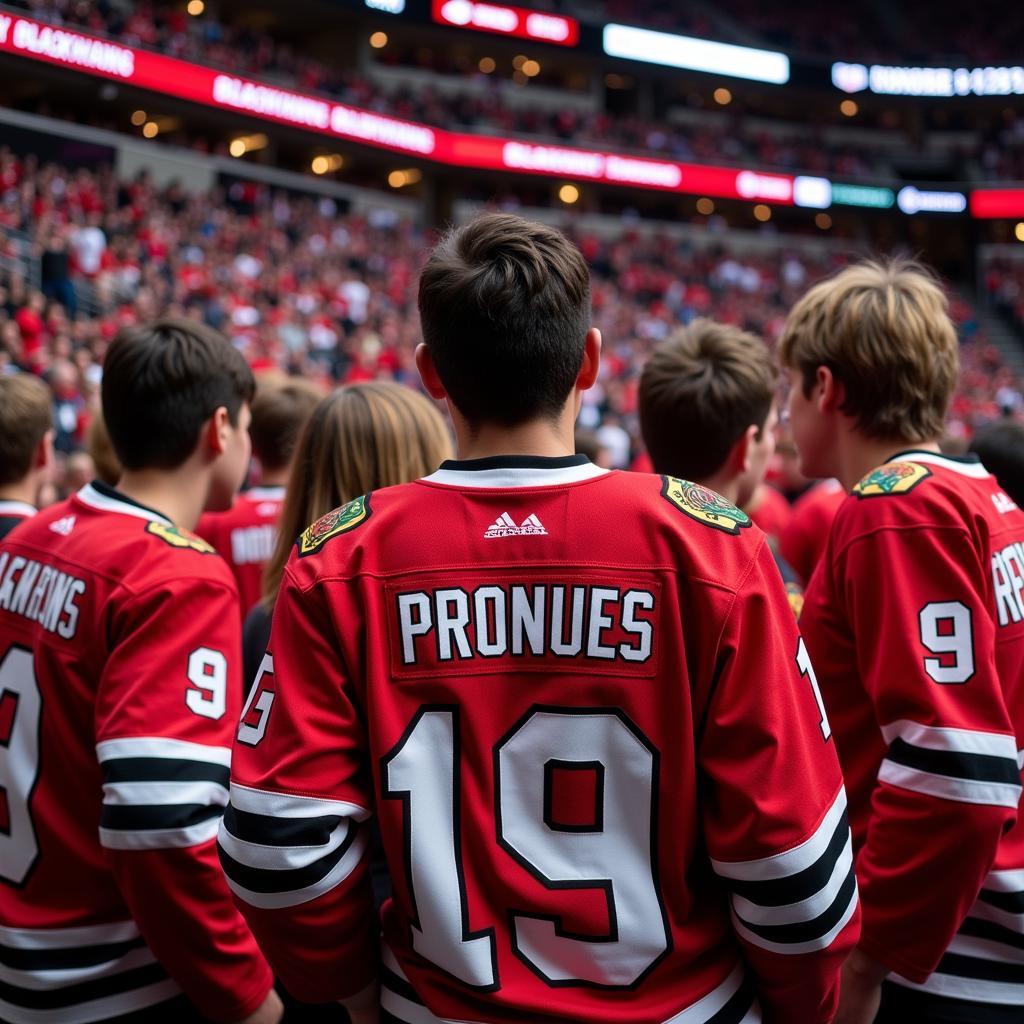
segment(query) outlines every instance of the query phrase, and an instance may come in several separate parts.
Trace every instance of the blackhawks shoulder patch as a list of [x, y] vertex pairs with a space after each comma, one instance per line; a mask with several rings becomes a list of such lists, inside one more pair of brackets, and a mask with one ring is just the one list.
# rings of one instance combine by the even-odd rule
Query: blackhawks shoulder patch
[[181, 549], [189, 549], [204, 554], [215, 554], [215, 549], [207, 542], [198, 536], [188, 531], [173, 525], [155, 521], [151, 521], [146, 524], [146, 531], [162, 540], [170, 546]]
[[735, 535], [752, 524], [747, 514], [717, 493], [701, 485], [666, 475], [663, 479], [662, 496], [687, 516], [712, 527]]
[[854, 486], [852, 493], [861, 499], [872, 497], [907, 493], [932, 474], [926, 466], [912, 462], [888, 463], [873, 470]]
[[804, 605], [805, 599], [803, 591], [799, 584], [792, 582], [786, 582], [785, 588], [788, 601], [795, 618], [799, 621]]
[[351, 531], [368, 519], [371, 513], [370, 504], [370, 493], [355, 499], [325, 515], [308, 527], [300, 536], [297, 542], [298, 553], [300, 557], [316, 553], [330, 539], [338, 535]]

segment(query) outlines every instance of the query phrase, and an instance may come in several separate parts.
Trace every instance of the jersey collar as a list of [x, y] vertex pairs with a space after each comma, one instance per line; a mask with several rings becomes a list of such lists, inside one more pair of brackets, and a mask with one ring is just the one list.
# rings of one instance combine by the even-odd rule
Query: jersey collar
[[938, 465], [965, 476], [977, 479], [987, 479], [990, 475], [979, 459], [977, 455], [970, 454], [965, 456], [952, 456], [934, 452], [911, 449], [895, 453], [886, 462], [905, 461]]
[[570, 456], [550, 457], [523, 455], [507, 455], [468, 460], [446, 460], [437, 471], [423, 480], [427, 483], [476, 488], [517, 488], [571, 484], [593, 479], [610, 472], [592, 464], [584, 454]]
[[28, 503], [15, 500], [0, 500], [0, 516], [24, 516], [29, 517], [34, 516], [37, 512], [36, 507]]
[[134, 500], [99, 480], [95, 480], [91, 483], [86, 485], [78, 491], [76, 497], [88, 506], [101, 511], [115, 512], [151, 521], [173, 525], [166, 516]]
[[244, 497], [249, 500], [256, 501], [262, 501], [283, 500], [285, 493], [285, 485], [274, 485], [270, 486], [255, 486], [244, 492]]

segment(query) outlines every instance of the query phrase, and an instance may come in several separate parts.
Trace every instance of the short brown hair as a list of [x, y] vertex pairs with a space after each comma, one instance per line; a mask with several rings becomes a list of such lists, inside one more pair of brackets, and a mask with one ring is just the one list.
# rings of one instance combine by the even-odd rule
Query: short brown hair
[[777, 372], [768, 348], [760, 338], [739, 328], [706, 319], [697, 319], [657, 347], [642, 371], [639, 389], [639, 408], [642, 436], [656, 472], [700, 481], [720, 470], [730, 450], [752, 424], [763, 430], [776, 395]]
[[0, 376], [0, 485], [4, 486], [22, 481], [31, 472], [33, 456], [47, 432], [53, 428], [51, 393], [43, 382], [28, 374], [18, 374], [11, 376]]
[[254, 454], [265, 469], [280, 470], [288, 466], [303, 426], [323, 395], [313, 384], [297, 380], [260, 386], [251, 407], [250, 432]]
[[341, 504], [368, 492], [428, 475], [453, 454], [450, 433], [437, 407], [421, 393], [394, 382], [378, 381], [350, 385], [336, 390], [320, 402], [305, 424], [295, 452], [278, 529], [278, 542], [264, 573], [264, 604], [269, 610], [275, 602], [284, 568], [296, 538], [305, 527]]
[[779, 354], [782, 364], [801, 373], [804, 393], [809, 396], [819, 366], [827, 366], [846, 391], [842, 411], [854, 418], [859, 431], [875, 439], [921, 443], [941, 436], [946, 413], [958, 378], [959, 362], [957, 333], [948, 313], [948, 300], [936, 277], [921, 264], [903, 259], [884, 262], [866, 261], [848, 268], [811, 288], [795, 305], [788, 318], [780, 341]]
[[124, 469], [176, 469], [193, 453], [199, 440], [200, 429], [219, 407], [226, 407], [232, 425], [237, 425], [240, 408], [253, 399], [255, 384], [253, 374], [242, 355], [220, 333], [199, 322], [183, 318], [166, 317], [154, 322], [122, 328], [113, 341], [104, 360], [101, 387], [103, 414], [114, 450]]
[[424, 339], [450, 400], [471, 425], [489, 422], [512, 427], [535, 419], [555, 417], [564, 406], [581, 367], [590, 319], [590, 283], [588, 266], [578, 248], [558, 230], [511, 214], [482, 214], [466, 226], [449, 231], [431, 252], [419, 281], [418, 301]]

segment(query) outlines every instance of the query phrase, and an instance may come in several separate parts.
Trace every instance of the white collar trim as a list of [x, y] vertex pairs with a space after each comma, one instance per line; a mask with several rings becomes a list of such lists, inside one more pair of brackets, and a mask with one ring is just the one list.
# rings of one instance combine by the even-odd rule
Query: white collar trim
[[275, 485], [271, 486], [260, 486], [251, 488], [242, 495], [248, 499], [256, 501], [279, 500], [284, 498], [285, 494], [285, 485]]
[[15, 500], [0, 500], [0, 515], [21, 515], [30, 517], [35, 515], [38, 511], [36, 507], [28, 503]]
[[911, 451], [896, 457], [895, 461], [931, 464], [938, 465], [967, 477], [978, 479], [986, 479], [991, 475], [981, 462], [962, 462], [939, 453]]
[[124, 514], [149, 521], [173, 525], [170, 520], [163, 516], [134, 504], [107, 496], [98, 491], [90, 484], [85, 484], [75, 496], [85, 504], [97, 510]]
[[563, 485], [587, 481], [607, 474], [609, 470], [587, 463], [582, 465], [554, 468], [515, 468], [505, 467], [482, 470], [450, 470], [440, 469], [421, 481], [427, 483], [466, 488], [526, 488]]

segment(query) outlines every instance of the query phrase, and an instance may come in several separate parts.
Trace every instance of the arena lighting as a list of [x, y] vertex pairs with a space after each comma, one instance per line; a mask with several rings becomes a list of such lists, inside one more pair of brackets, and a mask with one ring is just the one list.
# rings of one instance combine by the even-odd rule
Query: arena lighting
[[818, 177], [798, 176], [793, 181], [793, 198], [794, 204], [801, 207], [817, 209], [826, 209], [833, 203], [832, 184], [826, 179]]
[[369, 9], [379, 12], [396, 15], [403, 13], [406, 5], [406, 0], [364, 0], [365, 6]]
[[443, 25], [528, 39], [551, 44], [573, 47], [579, 42], [579, 23], [575, 18], [500, 4], [481, 2], [474, 0], [432, 0], [432, 16], [434, 21]]
[[690, 70], [699, 71], [776, 84], [785, 84], [790, 79], [790, 62], [787, 56], [778, 52], [716, 42], [612, 23], [603, 28], [603, 49], [610, 56]]
[[831, 187], [831, 196], [832, 204], [877, 209], [887, 209], [892, 207], [896, 200], [895, 194], [892, 189], [883, 187], [844, 184], [832, 182]]
[[967, 207], [967, 198], [963, 193], [948, 191], [922, 191], [913, 186], [906, 186], [897, 193], [896, 201], [900, 210], [910, 216], [920, 212], [943, 213], [962, 213]]
[[975, 95], [982, 96], [1024, 95], [1024, 66], [1001, 67], [952, 68], [946, 67], [908, 67], [837, 62], [832, 65], [831, 74], [833, 84], [844, 92], [854, 93], [866, 90], [879, 95], [919, 96], [933, 98]]
[[972, 192], [970, 199], [970, 209], [973, 217], [981, 219], [1024, 217], [1024, 189], [980, 189]]

